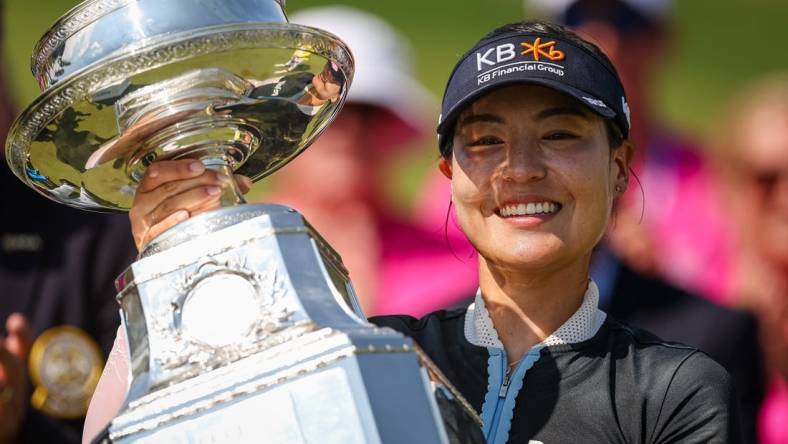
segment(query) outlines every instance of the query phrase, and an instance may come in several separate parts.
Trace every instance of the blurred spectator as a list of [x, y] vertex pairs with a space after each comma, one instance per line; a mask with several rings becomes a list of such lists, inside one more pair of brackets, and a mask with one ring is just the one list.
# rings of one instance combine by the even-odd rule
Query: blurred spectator
[[[0, 319], [0, 443], [62, 443], [79, 442], [84, 414], [120, 321], [113, 280], [134, 259], [136, 251], [132, 241], [127, 217], [123, 215], [104, 215], [76, 210], [46, 199], [23, 184], [5, 164], [4, 149], [0, 153], [0, 215]], [[4, 77], [5, 70], [0, 72], [0, 139], [4, 140], [14, 116]]]
[[719, 166], [724, 183], [728, 214], [732, 216], [738, 229], [737, 257], [738, 261], [737, 290], [741, 297], [741, 303], [758, 314], [761, 321], [761, 337], [773, 381], [760, 420], [762, 444], [775, 444], [788, 442], [788, 332], [788, 73], [780, 73], [761, 79], [742, 91], [729, 107], [727, 114], [715, 133]]
[[725, 278], [732, 275], [730, 228], [722, 208], [722, 200], [708, 159], [694, 142], [678, 135], [654, 116], [652, 106], [653, 80], [661, 65], [670, 59], [672, 1], [667, 0], [530, 0], [531, 6], [574, 28], [598, 43], [613, 61], [626, 87], [632, 120], [632, 137], [637, 147], [633, 169], [642, 186], [630, 186], [627, 194], [620, 204], [609, 238], [612, 248], [631, 266], [644, 273], [659, 275], [676, 285], [719, 302], [728, 303], [732, 297], [732, 280]]
[[384, 197], [383, 188], [391, 162], [405, 147], [432, 131], [434, 119], [431, 115], [434, 100], [414, 78], [411, 69], [409, 44], [391, 26], [371, 14], [347, 7], [334, 6], [302, 10], [290, 16], [290, 22], [322, 28], [336, 34], [348, 44], [354, 54], [356, 69], [347, 104], [333, 123], [312, 147], [274, 176], [274, 188], [265, 200], [289, 205], [299, 210], [342, 256], [366, 314], [405, 313], [417, 316], [444, 306], [476, 289], [476, 262], [457, 260], [448, 246], [442, 230], [426, 230], [414, 225], [393, 211]]

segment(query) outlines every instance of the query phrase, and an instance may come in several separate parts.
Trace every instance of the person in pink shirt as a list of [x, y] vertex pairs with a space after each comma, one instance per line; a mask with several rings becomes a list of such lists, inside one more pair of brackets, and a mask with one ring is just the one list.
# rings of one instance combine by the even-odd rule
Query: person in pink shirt
[[325, 29], [336, 34], [352, 48], [357, 68], [347, 102], [337, 118], [312, 147], [275, 175], [273, 188], [262, 200], [281, 203], [298, 209], [341, 255], [367, 315], [398, 313], [420, 315], [451, 304], [474, 292], [477, 287], [476, 260], [456, 257], [469, 255], [463, 247], [449, 248], [442, 223], [434, 227], [422, 227], [412, 223], [392, 208], [385, 196], [384, 188], [391, 163], [402, 150], [431, 131], [427, 126], [433, 121], [434, 98], [414, 79], [411, 69], [408, 43], [390, 25], [369, 13], [343, 6], [330, 6], [298, 11], [289, 18], [291, 22]]
[[745, 88], [730, 105], [724, 119], [717, 127], [715, 144], [721, 176], [724, 180], [728, 211], [738, 228], [736, 288], [740, 296], [739, 303], [758, 314], [761, 325], [761, 338], [772, 382], [760, 415], [760, 439], [763, 444], [788, 443], [788, 72], [768, 76]]

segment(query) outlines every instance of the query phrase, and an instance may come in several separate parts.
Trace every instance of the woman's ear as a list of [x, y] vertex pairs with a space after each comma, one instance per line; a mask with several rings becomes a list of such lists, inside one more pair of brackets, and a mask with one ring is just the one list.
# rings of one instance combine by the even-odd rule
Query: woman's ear
[[629, 179], [630, 166], [634, 151], [634, 146], [631, 141], [625, 140], [621, 145], [613, 151], [613, 160], [617, 170], [615, 174], [614, 187], [618, 196], [623, 195], [627, 188]]
[[446, 157], [441, 157], [439, 161], [439, 168], [443, 175], [449, 179], [453, 178], [452, 177], [452, 167], [451, 162], [450, 160], [445, 158]]

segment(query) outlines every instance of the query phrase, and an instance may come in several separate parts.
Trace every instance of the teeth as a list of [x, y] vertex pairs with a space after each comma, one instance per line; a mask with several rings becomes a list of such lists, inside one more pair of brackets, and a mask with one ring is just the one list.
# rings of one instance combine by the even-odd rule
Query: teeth
[[501, 216], [506, 217], [541, 214], [549, 214], [557, 212], [560, 208], [559, 204], [551, 202], [542, 202], [540, 203], [517, 204], [507, 205], [500, 208], [499, 212]]

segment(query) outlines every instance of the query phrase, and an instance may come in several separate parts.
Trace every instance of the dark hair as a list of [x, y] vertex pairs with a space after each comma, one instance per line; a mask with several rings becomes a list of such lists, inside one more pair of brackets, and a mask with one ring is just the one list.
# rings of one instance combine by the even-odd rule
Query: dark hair
[[[480, 41], [491, 40], [503, 35], [520, 33], [525, 34], [545, 34], [558, 37], [586, 50], [596, 57], [600, 63], [613, 73], [620, 83], [620, 76], [612, 63], [605, 53], [596, 45], [582, 38], [573, 31], [564, 26], [548, 22], [533, 20], [506, 24], [485, 35]], [[612, 119], [604, 119], [610, 149], [616, 149], [625, 141], [622, 131]], [[443, 157], [449, 157], [452, 152], [453, 137], [447, 137], [446, 141], [440, 150]], [[472, 49], [461, 56], [460, 60], [468, 56]]]

